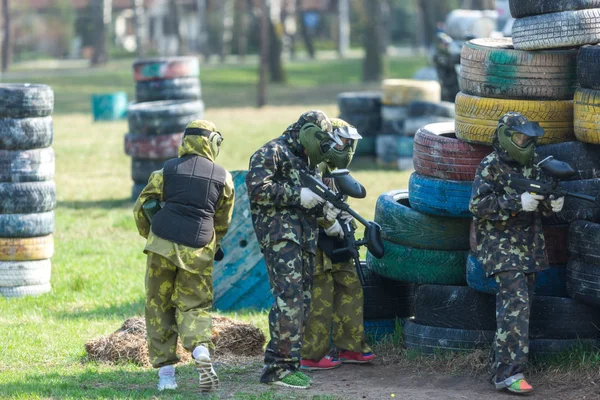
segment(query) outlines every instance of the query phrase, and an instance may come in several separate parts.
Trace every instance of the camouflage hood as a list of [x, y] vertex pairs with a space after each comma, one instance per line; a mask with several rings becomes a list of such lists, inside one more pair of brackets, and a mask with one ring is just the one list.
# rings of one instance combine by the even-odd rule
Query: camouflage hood
[[304, 156], [304, 148], [300, 142], [299, 132], [305, 124], [314, 124], [320, 127], [324, 132], [332, 132], [332, 123], [323, 111], [317, 110], [312, 110], [302, 114], [296, 122], [288, 126], [280, 138], [284, 139], [294, 154], [300, 156]]
[[[214, 148], [207, 137], [196, 135], [185, 135], [178, 151], [178, 157], [182, 157], [188, 155], [195, 155], [203, 157], [214, 162], [217, 156], [215, 153]], [[189, 124], [187, 128], [196, 128], [205, 129], [213, 132], [217, 131], [216, 127], [212, 122], [206, 121], [195, 121]]]

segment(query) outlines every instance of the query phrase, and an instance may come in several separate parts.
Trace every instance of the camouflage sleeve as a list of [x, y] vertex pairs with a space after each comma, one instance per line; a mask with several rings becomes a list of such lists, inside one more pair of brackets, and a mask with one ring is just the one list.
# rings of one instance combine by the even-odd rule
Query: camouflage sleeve
[[231, 174], [228, 171], [222, 195], [218, 203], [214, 217], [214, 226], [217, 248], [220, 244], [222, 239], [228, 231], [229, 224], [230, 224], [234, 207], [234, 201], [235, 197], [234, 186]]
[[[547, 197], [543, 199], [545, 200], [540, 201], [538, 208], [538, 211], [545, 217], [549, 217], [554, 214], [551, 207], [551, 203], [550, 196]], [[552, 182], [551, 178], [547, 177], [539, 167], [535, 167], [537, 168], [537, 176], [541, 178], [544, 182], [548, 183]]]
[[148, 199], [157, 199], [162, 202], [164, 201], [163, 188], [163, 169], [152, 173], [146, 186], [140, 194], [134, 206], [133, 212], [136, 225], [140, 235], [147, 239], [150, 231], [150, 224], [147, 220], [142, 210], [142, 206]]
[[[482, 163], [478, 169], [473, 184], [471, 198], [469, 208], [475, 217], [497, 221], [503, 221], [507, 220], [520, 211], [522, 207], [519, 194], [515, 193], [507, 193], [501, 194], [496, 192], [495, 187], [503, 182], [497, 182], [502, 178], [498, 173], [491, 165]], [[508, 184], [504, 183], [504, 186], [508, 188]]]
[[246, 178], [246, 182], [250, 201], [260, 206], [275, 207], [279, 207], [300, 206], [300, 193], [301, 187], [297, 186], [291, 186], [290, 184], [277, 182], [273, 179], [278, 168], [278, 158], [274, 151], [261, 149], [250, 158], [250, 167]]

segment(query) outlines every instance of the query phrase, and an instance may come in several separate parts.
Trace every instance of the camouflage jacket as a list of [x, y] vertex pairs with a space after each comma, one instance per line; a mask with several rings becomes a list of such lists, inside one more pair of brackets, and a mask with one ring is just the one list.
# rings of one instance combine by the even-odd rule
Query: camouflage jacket
[[[134, 219], [140, 235], [148, 239], [144, 251], [158, 254], [168, 259], [179, 268], [191, 272], [198, 273], [197, 267], [206, 263], [212, 263], [214, 255], [220, 244], [221, 240], [226, 233], [232, 216], [235, 198], [233, 181], [231, 176], [228, 172], [222, 195], [218, 202], [214, 218], [214, 234], [210, 243], [204, 247], [198, 249], [175, 243], [164, 239], [153, 234], [150, 228], [150, 224], [145, 217], [141, 207], [148, 199], [157, 199], [162, 202], [164, 201], [163, 183], [164, 185], [163, 170], [152, 172], [148, 183], [139, 196], [134, 206]], [[214, 161], [215, 156], [212, 152], [206, 138], [199, 136], [189, 136], [184, 138], [183, 142], [179, 150], [179, 158], [192, 153]]]
[[535, 165], [537, 160], [529, 167], [524, 167], [514, 162], [507, 161], [507, 155], [503, 155], [504, 151], [495, 146], [496, 150], [483, 160], [477, 170], [472, 190], [470, 209], [474, 216], [477, 241], [477, 258], [483, 263], [487, 276], [491, 276], [498, 272], [507, 271], [521, 271], [529, 273], [548, 269], [548, 261], [545, 249], [545, 241], [542, 229], [541, 214], [547, 215], [551, 213], [550, 202], [546, 200], [541, 201], [536, 212], [522, 212], [521, 194], [509, 187], [511, 176], [518, 175], [530, 179], [543, 179], [541, 170]]
[[299, 141], [298, 130], [288, 129], [283, 135], [265, 144], [250, 157], [249, 170], [246, 179], [253, 224], [259, 243], [263, 248], [274, 242], [282, 240], [290, 240], [302, 246], [304, 250], [315, 253], [318, 232], [316, 211], [304, 209], [300, 203], [300, 196], [301, 184], [299, 174], [299, 170], [309, 170], [308, 159]]

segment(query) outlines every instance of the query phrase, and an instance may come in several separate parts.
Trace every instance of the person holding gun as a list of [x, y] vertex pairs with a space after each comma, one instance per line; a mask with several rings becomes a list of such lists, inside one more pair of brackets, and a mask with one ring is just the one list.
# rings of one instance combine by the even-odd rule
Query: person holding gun
[[[211, 363], [211, 354], [215, 348], [212, 342], [212, 320], [209, 312], [212, 307], [213, 294], [212, 281], [213, 261], [220, 249], [220, 243], [228, 229], [234, 206], [234, 187], [231, 174], [214, 162], [219, 153], [223, 138], [211, 121], [197, 120], [190, 123], [185, 130], [182, 143], [178, 152], [179, 157], [166, 162], [163, 169], [152, 173], [148, 183], [139, 196], [134, 207], [134, 217], [138, 231], [147, 241], [144, 251], [147, 255], [145, 313], [149, 358], [154, 368], [159, 368], [158, 391], [177, 388], [174, 365], [180, 361], [176, 353], [178, 333], [184, 348], [192, 353], [199, 376], [200, 392], [209, 392], [218, 389], [219, 381]], [[159, 202], [165, 204], [161, 209]]]
[[529, 346], [529, 320], [535, 282], [535, 273], [549, 268], [542, 228], [541, 215], [547, 216], [554, 212], [560, 212], [564, 203], [564, 197], [545, 199], [543, 195], [527, 192], [518, 192], [511, 186], [511, 179], [520, 178], [535, 180], [546, 180], [536, 162], [538, 157], [535, 152], [537, 138], [543, 136], [544, 131], [537, 122], [531, 122], [518, 112], [509, 112], [500, 119], [493, 140], [494, 151], [483, 160], [477, 170], [473, 184], [470, 207], [476, 226], [478, 260], [483, 263], [487, 276], [493, 276], [498, 284], [498, 291], [496, 295], [496, 308], [497, 328], [493, 349], [491, 368], [496, 389], [521, 394], [529, 393], [534, 389], [525, 379], [523, 374], [528, 360]]
[[[349, 253], [339, 256], [332, 254], [333, 249], [344, 247], [344, 232], [342, 225], [353, 224], [351, 235], [356, 227], [352, 216], [347, 213], [341, 213], [328, 202], [324, 208], [324, 217], [319, 220], [320, 229], [309, 316], [305, 324], [305, 337], [301, 353], [302, 357], [301, 368], [307, 370], [326, 370], [339, 367], [343, 363], [368, 363], [376, 357], [366, 343], [363, 322], [363, 291], [354, 260]], [[352, 160], [358, 141], [361, 137], [354, 127], [339, 118], [331, 118], [334, 133], [343, 144], [334, 146], [333, 151], [329, 152], [326, 161], [318, 165], [322, 176], [331, 170], [347, 168]], [[324, 177], [323, 182], [333, 191], [337, 191], [333, 180]]]

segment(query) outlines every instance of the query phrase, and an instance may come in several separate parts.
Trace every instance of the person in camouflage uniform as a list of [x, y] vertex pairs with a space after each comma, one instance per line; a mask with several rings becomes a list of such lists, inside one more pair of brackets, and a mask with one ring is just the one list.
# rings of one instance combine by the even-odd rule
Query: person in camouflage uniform
[[[316, 256], [316, 263], [309, 316], [305, 324], [305, 335], [301, 353], [302, 357], [301, 368], [308, 370], [323, 370], [337, 368], [343, 363], [362, 363], [369, 362], [375, 357], [366, 342], [363, 323], [363, 290], [352, 258], [334, 262], [321, 248], [323, 240], [332, 240], [343, 239], [344, 235], [340, 224], [350, 223], [357, 227], [349, 214], [336, 215], [328, 219], [327, 212], [325, 217], [319, 219], [320, 230], [319, 237], [319, 245]], [[356, 143], [361, 137], [351, 125], [337, 117], [331, 119], [335, 135], [347, 131], [352, 134], [342, 134], [341, 139], [347, 142], [339, 151], [345, 151], [350, 156], [341, 158], [337, 164], [333, 159], [319, 164], [322, 176], [329, 170], [348, 167], [353, 156]], [[323, 180], [331, 189], [335, 190], [335, 184], [329, 179]], [[330, 345], [334, 346], [333, 352]]]
[[[149, 357], [154, 368], [159, 368], [159, 390], [176, 388], [174, 364], [180, 361], [176, 351], [178, 333], [184, 348], [192, 352], [200, 378], [200, 389], [204, 392], [216, 390], [220, 384], [212, 366], [210, 355], [214, 348], [212, 341], [212, 322], [209, 311], [212, 307], [213, 296], [212, 281], [213, 259], [221, 241], [228, 229], [234, 207], [234, 189], [232, 177], [226, 170], [214, 163], [220, 148], [222, 137], [212, 122], [198, 120], [190, 123], [184, 133], [183, 142], [178, 151], [179, 157], [166, 162], [163, 169], [152, 173], [148, 183], [139, 196], [134, 207], [134, 217], [140, 235], [148, 239], [144, 251], [147, 255], [145, 316], [146, 320]], [[151, 217], [143, 206], [152, 200], [157, 200], [165, 205]]]
[[509, 112], [499, 121], [493, 142], [494, 151], [483, 160], [477, 170], [473, 185], [470, 207], [475, 219], [477, 240], [477, 257], [483, 263], [487, 276], [494, 277], [498, 284], [496, 299], [497, 330], [494, 344], [492, 368], [496, 389], [505, 389], [518, 394], [530, 393], [533, 389], [522, 376], [528, 360], [529, 344], [529, 318], [536, 272], [549, 268], [542, 228], [541, 216], [561, 211], [565, 197], [546, 199], [542, 196], [526, 192], [518, 193], [510, 187], [510, 179], [516, 176], [545, 181], [542, 171], [537, 165], [538, 160], [534, 150], [538, 137], [543, 135], [544, 131], [537, 123], [528, 121], [526, 117], [516, 112]]
[[324, 200], [301, 184], [299, 171], [303, 170], [315, 173], [314, 169], [324, 158], [324, 151], [331, 149], [332, 129], [330, 120], [322, 111], [314, 110], [302, 114], [297, 122], [289, 126], [281, 136], [265, 144], [251, 156], [246, 180], [254, 229], [264, 256], [272, 293], [275, 300], [269, 314], [270, 339], [265, 352], [265, 363], [260, 382], [302, 389], [310, 387], [310, 378], [298, 371], [303, 335], [303, 325], [309, 311], [312, 277], [314, 270], [318, 231], [317, 214], [323, 207], [318, 207]]

